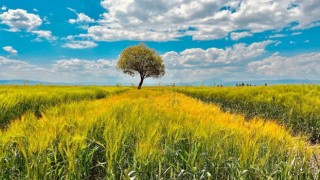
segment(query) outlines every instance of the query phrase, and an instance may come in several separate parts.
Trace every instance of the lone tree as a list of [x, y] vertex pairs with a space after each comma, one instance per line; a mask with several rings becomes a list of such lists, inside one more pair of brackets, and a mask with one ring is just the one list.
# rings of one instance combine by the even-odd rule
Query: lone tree
[[117, 68], [122, 71], [123, 71], [123, 73], [131, 75], [131, 76], [140, 75], [140, 82], [138, 88], [140, 90], [144, 80], [144, 79], [150, 77], [154, 78], [158, 78], [164, 75], [165, 73], [165, 66], [163, 61], [160, 55], [154, 50], [149, 48], [143, 44], [140, 44], [135, 46], [131, 46], [123, 50], [117, 63]]

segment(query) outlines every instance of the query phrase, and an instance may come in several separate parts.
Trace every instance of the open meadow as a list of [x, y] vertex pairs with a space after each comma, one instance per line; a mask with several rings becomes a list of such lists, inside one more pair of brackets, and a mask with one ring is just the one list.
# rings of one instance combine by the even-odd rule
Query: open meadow
[[319, 175], [319, 151], [317, 137], [314, 133], [318, 133], [319, 125], [319, 86], [302, 86], [238, 87], [148, 87], [138, 90], [128, 87], [98, 87], [18, 86], [0, 86], [0, 120], [1, 124], [0, 139], [0, 179], [162, 179], [317, 179]]

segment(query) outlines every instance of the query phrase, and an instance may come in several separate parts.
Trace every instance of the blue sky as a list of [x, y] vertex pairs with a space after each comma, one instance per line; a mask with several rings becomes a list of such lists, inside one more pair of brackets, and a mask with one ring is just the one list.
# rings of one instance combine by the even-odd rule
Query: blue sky
[[166, 65], [166, 74], [163, 78], [146, 80], [147, 83], [163, 83], [204, 81], [208, 79], [220, 79], [226, 81], [237, 81], [271, 79], [304, 79], [319, 80], [320, 74], [320, 2], [316, 0], [263, 0], [259, 3], [255, 0], [229, 0], [200, 0], [196, 1], [184, 0], [161, 0], [157, 1], [145, 0], [58, 0], [54, 1], [42, 0], [1, 0], [0, 9], [0, 79], [23, 79], [54, 82], [121, 83], [137, 83], [137, 79], [129, 77], [116, 70], [115, 66], [118, 56], [124, 48], [142, 42], [158, 51], [162, 56]]

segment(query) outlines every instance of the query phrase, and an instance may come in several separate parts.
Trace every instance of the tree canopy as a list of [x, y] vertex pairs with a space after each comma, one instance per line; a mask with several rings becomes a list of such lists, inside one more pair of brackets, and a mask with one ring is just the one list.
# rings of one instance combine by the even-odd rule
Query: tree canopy
[[140, 82], [138, 88], [140, 90], [144, 80], [144, 79], [149, 77], [156, 78], [162, 77], [165, 73], [165, 66], [162, 57], [154, 50], [150, 48], [149, 48], [143, 44], [140, 44], [135, 46], [131, 46], [123, 50], [117, 63], [117, 68], [123, 72], [124, 73], [132, 76], [139, 75], [140, 75]]

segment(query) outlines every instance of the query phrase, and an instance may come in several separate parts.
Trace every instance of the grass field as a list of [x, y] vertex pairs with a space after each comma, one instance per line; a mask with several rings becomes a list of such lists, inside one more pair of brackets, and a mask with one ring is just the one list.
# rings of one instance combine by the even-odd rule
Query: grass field
[[230, 111], [236, 113], [241, 113], [250, 118], [255, 116], [259, 116], [265, 119], [271, 119], [276, 120], [287, 127], [287, 129], [291, 129], [295, 134], [303, 132], [302, 133], [309, 135], [311, 142], [316, 143], [320, 143], [320, 86], [316, 85], [283, 85], [279, 86], [244, 87], [225, 87], [221, 88], [207, 87], [181, 88], [176, 88], [177, 91], [206, 102], [216, 103], [226, 111]]
[[[294, 134], [287, 128], [275, 120], [267, 120], [257, 117], [248, 119], [244, 116], [225, 112], [216, 105], [203, 102], [187, 96], [169, 88], [147, 88], [143, 90], [137, 90], [128, 88], [92, 87], [11, 87], [1, 87], [1, 98], [10, 97], [12, 102], [20, 102], [23, 93], [27, 93], [29, 98], [27, 102], [42, 105], [36, 112], [34, 108], [25, 108], [6, 120], [5, 126], [0, 132], [0, 179], [133, 179], [213, 179], [316, 179], [319, 173], [318, 154], [318, 147], [310, 145], [305, 136]], [[182, 92], [194, 96], [195, 92], [201, 93], [222, 90], [227, 94], [227, 88], [216, 89], [210, 88], [177, 88]], [[266, 89], [279, 91], [284, 88], [272, 87]], [[254, 96], [247, 94], [247, 98], [257, 98], [258, 94]], [[4, 112], [11, 111], [1, 109], [7, 106], [1, 105], [0, 111]], [[231, 95], [235, 93], [234, 89], [229, 87]], [[240, 94], [242, 90], [247, 92], [247, 89], [236, 89]], [[103, 92], [103, 96], [97, 96], [97, 92]], [[76, 98], [62, 98], [71, 96]], [[59, 96], [60, 100], [54, 101]], [[310, 88], [304, 86], [300, 88]]]
[[48, 107], [60, 104], [67, 103], [84, 100], [100, 99], [105, 97], [111, 94], [120, 93], [124, 91], [129, 88], [103, 87], [79, 87], [65, 86], [67, 87], [52, 86], [48, 87], [44, 86], [0, 86], [0, 126], [3, 127], [7, 125], [11, 120], [17, 118], [22, 114], [27, 111], [32, 111], [36, 114], [40, 115], [40, 111]]

